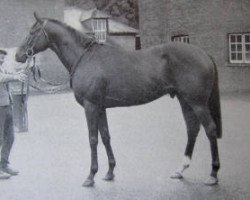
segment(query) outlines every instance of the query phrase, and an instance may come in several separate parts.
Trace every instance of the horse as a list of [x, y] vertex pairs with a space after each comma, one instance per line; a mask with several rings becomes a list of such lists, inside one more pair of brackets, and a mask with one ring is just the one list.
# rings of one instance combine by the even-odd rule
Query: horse
[[214, 185], [218, 183], [218, 179], [217, 175], [220, 167], [217, 139], [222, 137], [222, 131], [220, 99], [217, 68], [213, 58], [200, 48], [194, 45], [177, 42], [171, 42], [136, 51], [126, 51], [119, 47], [108, 44], [101, 44], [97, 42], [94, 37], [77, 31], [64, 23], [54, 19], [42, 18], [34, 12], [35, 22], [31, 28], [29, 33], [16, 52], [16, 61], [25, 63], [28, 57], [36, 54], [49, 48], [56, 54], [68, 71], [71, 79], [71, 85], [76, 101], [84, 108], [88, 127], [91, 156], [90, 172], [82, 186], [90, 187], [94, 185], [94, 177], [98, 170], [97, 148], [98, 142], [98, 133], [99, 131], [107, 153], [109, 168], [104, 180], [110, 181], [114, 179], [114, 170], [116, 163], [111, 144], [106, 112], [106, 108], [123, 107], [145, 104], [157, 99], [165, 95], [169, 95], [178, 99], [182, 110], [187, 130], [187, 142], [183, 161], [179, 168], [173, 174], [170, 178], [177, 179], [181, 179], [185, 170], [189, 167], [197, 136], [201, 125], [204, 127], [206, 135], [210, 143], [210, 147], [212, 160], [212, 168], [211, 173], [206, 180], [205, 184], [210, 185]]

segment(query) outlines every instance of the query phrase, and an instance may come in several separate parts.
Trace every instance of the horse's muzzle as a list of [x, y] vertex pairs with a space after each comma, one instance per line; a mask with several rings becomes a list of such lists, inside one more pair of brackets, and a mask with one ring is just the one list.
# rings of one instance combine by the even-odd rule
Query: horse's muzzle
[[27, 55], [25, 54], [21, 54], [17, 52], [15, 56], [15, 60], [18, 62], [25, 63], [27, 59]]

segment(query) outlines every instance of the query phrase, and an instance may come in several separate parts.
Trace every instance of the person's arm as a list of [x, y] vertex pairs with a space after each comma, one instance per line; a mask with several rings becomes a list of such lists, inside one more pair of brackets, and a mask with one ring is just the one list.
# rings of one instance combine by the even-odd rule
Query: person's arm
[[13, 81], [18, 81], [25, 82], [25, 81], [27, 77], [27, 75], [22, 72], [15, 73], [11, 74], [4, 73], [0, 71], [0, 82], [3, 83]]

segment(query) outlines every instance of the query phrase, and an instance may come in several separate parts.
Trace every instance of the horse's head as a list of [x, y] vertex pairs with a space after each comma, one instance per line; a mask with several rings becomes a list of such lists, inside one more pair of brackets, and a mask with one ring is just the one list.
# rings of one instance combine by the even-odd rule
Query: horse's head
[[34, 12], [34, 16], [36, 20], [36, 21], [29, 31], [29, 34], [18, 49], [16, 53], [16, 61], [25, 63], [28, 57], [30, 57], [38, 53], [39, 52], [46, 50], [49, 47], [50, 43], [48, 35], [45, 29], [47, 22], [47, 20], [41, 18], [35, 13]]

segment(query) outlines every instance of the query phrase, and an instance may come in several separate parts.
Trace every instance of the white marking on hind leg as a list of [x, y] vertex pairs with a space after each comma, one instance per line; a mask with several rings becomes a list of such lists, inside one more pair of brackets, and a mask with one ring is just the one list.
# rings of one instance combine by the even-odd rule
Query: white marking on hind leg
[[171, 177], [171, 178], [175, 179], [179, 179], [183, 178], [183, 173], [190, 165], [191, 160], [188, 156], [184, 156], [183, 161], [182, 159], [182, 163], [181, 165], [177, 170]]

